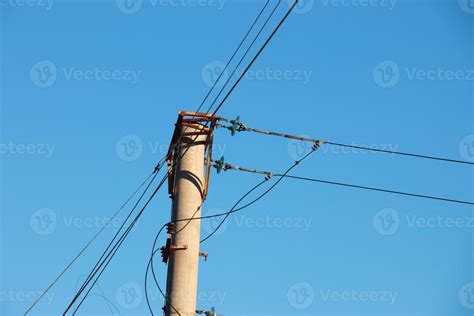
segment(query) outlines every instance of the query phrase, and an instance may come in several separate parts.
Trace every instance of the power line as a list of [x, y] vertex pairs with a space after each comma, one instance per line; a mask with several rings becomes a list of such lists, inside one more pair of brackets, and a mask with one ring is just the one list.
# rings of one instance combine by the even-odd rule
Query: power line
[[207, 94], [196, 111], [198, 113], [216, 87], [218, 83], [228, 68], [240, 49], [246, 40], [264, 12], [266, 8], [267, 8], [270, 1], [271, 0], [267, 0], [266, 3], [249, 29], [235, 50], [233, 54], [220, 74], [218, 78], [214, 83], [212, 87]]
[[112, 222], [125, 207], [136, 195], [145, 185], [155, 173], [154, 170], [143, 182], [131, 195], [119, 208], [106, 222], [100, 229], [85, 245], [70, 262], [53, 281], [41, 294], [28, 309], [24, 314], [25, 316], [29, 314], [44, 297], [59, 281], [65, 274], [78, 260], [97, 239], [103, 232], [107, 227], [110, 222]]
[[256, 170], [245, 168], [240, 167], [225, 163], [223, 170], [236, 170], [245, 172], [263, 174], [267, 174], [270, 176], [295, 179], [334, 185], [354, 188], [374, 191], [407, 196], [426, 199], [435, 200], [453, 203], [469, 205], [474, 205], [474, 202], [460, 200], [420, 194], [406, 192], [386, 189], [352, 184], [332, 181], [318, 179], [312, 178], [295, 176], [291, 176], [284, 174], [280, 174], [274, 173], [267, 171]]
[[274, 15], [277, 9], [280, 5], [282, 0], [278, 0], [278, 1], [274, 8], [270, 14], [267, 18], [265, 22], [261, 27], [258, 33], [254, 38], [252, 42], [245, 53], [241, 58], [239, 62], [231, 74], [227, 79], [227, 80], [221, 90], [207, 110], [207, 113], [209, 113], [218, 100], [233, 77], [237, 70], [243, 62], [261, 34], [267, 25], [268, 23]]
[[87, 286], [93, 278], [97, 273], [98, 269], [100, 269], [103, 264], [103, 260], [106, 254], [109, 250], [112, 245], [115, 241], [122, 230], [145, 195], [153, 183], [162, 167], [162, 163], [160, 163], [155, 170], [152, 178], [136, 202], [132, 209], [127, 216], [117, 231], [112, 239], [109, 243], [99, 259], [87, 277], [85, 281], [67, 308], [65, 314], [69, 311]]
[[219, 105], [213, 113], [214, 116], [225, 103], [235, 89], [242, 80], [247, 73], [271, 41], [275, 35], [290, 15], [296, 6], [299, 2], [299, 0], [295, 0], [294, 4], [290, 8], [282, 19], [268, 38], [262, 46], [246, 68], [236, 82], [223, 99]]
[[[158, 192], [166, 181], [168, 177], [168, 172], [163, 178], [157, 187], [147, 201], [141, 210], [129, 226], [120, 239], [111, 251], [105, 260], [107, 260], [107, 262], [100, 273], [92, 284], [84, 297], [76, 308], [73, 314], [74, 315], [78, 310], [81, 306], [85, 300], [108, 266], [113, 258], [116, 254], [123, 243], [128, 236], [130, 232], [133, 228], [148, 206]], [[64, 315], [68, 312], [66, 311]], [[74, 302], [71, 303], [74, 304]]]
[[461, 204], [470, 205], [474, 205], [474, 202], [465, 201], [453, 199], [444, 198], [440, 197], [410, 193], [399, 191], [390, 190], [379, 188], [357, 185], [339, 182], [330, 181], [318, 179], [302, 177], [294, 176], [288, 176], [280, 175], [276, 174], [275, 176], [307, 181], [315, 182], [325, 184], [335, 185], [359, 189], [368, 190], [387, 193], [407, 196], [420, 198], [447, 202]]
[[445, 162], [463, 164], [470, 165], [474, 165], [474, 162], [470, 162], [466, 161], [447, 158], [442, 157], [438, 157], [405, 152], [386, 150], [372, 148], [365, 146], [359, 146], [346, 144], [315, 139], [293, 135], [281, 133], [259, 129], [249, 127], [238, 120], [231, 120], [223, 118], [218, 118], [218, 120], [224, 121], [232, 124], [232, 126], [226, 126], [218, 124], [217, 127], [222, 127], [231, 130], [234, 135], [237, 132], [252, 132], [271, 136], [275, 136], [279, 137], [308, 142], [324, 144], [333, 146], [338, 147], [342, 147], [375, 152], [388, 154], [405, 156]]

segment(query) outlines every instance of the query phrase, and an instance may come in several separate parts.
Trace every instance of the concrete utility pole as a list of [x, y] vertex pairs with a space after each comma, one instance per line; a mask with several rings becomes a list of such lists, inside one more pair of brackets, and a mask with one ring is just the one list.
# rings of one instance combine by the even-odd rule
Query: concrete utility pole
[[[200, 232], [201, 220], [183, 221], [179, 220], [201, 217], [201, 206], [206, 196], [209, 176], [209, 162], [207, 169], [205, 156], [208, 151], [208, 161], [212, 144], [214, 120], [209, 120], [207, 115], [200, 119], [194, 118], [199, 113], [193, 113], [193, 118], [186, 120], [186, 112], [181, 112], [178, 121], [171, 146], [173, 152], [169, 161], [170, 171], [170, 194], [173, 200], [171, 222], [178, 221], [169, 228], [170, 237], [166, 246], [161, 249], [165, 254], [164, 260], [168, 262], [167, 287], [166, 291], [167, 299], [165, 307], [165, 315], [169, 316], [173, 315], [192, 316], [196, 315], [196, 302], [198, 282], [198, 272], [200, 252]], [[211, 128], [204, 127], [199, 120], [211, 122]], [[176, 169], [171, 168], [176, 163]]]

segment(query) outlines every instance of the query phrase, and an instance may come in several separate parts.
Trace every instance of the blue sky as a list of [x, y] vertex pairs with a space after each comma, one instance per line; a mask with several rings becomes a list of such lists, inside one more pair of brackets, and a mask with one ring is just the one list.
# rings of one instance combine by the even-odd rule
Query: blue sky
[[[202, 0], [84, 1], [0, 0], [1, 104], [1, 268], [0, 303], [2, 315], [20, 315], [143, 180], [166, 151], [179, 110], [196, 110], [223, 62], [227, 60], [265, 1]], [[201, 262], [198, 309], [215, 307], [220, 314], [237, 315], [472, 315], [474, 311], [473, 235], [474, 215], [472, 207], [287, 180], [257, 205], [231, 218], [223, 230], [201, 249], [211, 254], [208, 262]], [[474, 161], [473, 94], [473, 32], [474, 2], [469, 0], [307, 0], [298, 7], [219, 113], [231, 119], [239, 115], [250, 126], [339, 142]], [[473, 167], [324, 147], [293, 172], [298, 175], [467, 200], [474, 200]], [[78, 315], [147, 315], [143, 284], [145, 268], [156, 231], [170, 218], [170, 201], [165, 190], [154, 200]], [[215, 156], [224, 154], [228, 162], [252, 168], [282, 172], [308, 148], [305, 144], [253, 134], [231, 135], [220, 129], [215, 138]], [[120, 223], [114, 222], [31, 315], [59, 315]], [[204, 212], [210, 214], [229, 209], [244, 192], [262, 180], [260, 176], [230, 172], [219, 175], [214, 173]], [[155, 315], [163, 305], [155, 288], [150, 289]], [[156, 267], [163, 285], [166, 268], [158, 262]], [[288, 1], [284, 0], [277, 14], [280, 18], [288, 8]], [[203, 235], [216, 223], [203, 222]], [[123, 221], [126, 211], [118, 216]]]

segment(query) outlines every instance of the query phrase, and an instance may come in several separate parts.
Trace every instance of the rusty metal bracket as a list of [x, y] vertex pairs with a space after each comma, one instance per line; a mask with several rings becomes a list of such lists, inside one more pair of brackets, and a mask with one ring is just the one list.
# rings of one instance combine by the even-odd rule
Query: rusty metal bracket
[[206, 262], [208, 259], [208, 255], [209, 257], [208, 253], [202, 252], [200, 252], [199, 255], [200, 257], [204, 257], [205, 259]]
[[181, 246], [171, 244], [171, 238], [167, 238], [166, 246], [165, 246], [160, 249], [162, 254], [163, 262], [166, 263], [168, 262], [169, 258], [174, 251], [183, 250], [187, 250], [189, 246], [185, 245], [181, 245]]
[[[168, 170], [169, 177], [168, 178], [169, 194], [171, 198], [174, 198], [174, 192], [175, 174], [173, 166], [179, 158], [179, 146], [183, 137], [197, 137], [200, 135], [206, 135], [207, 137], [205, 145], [206, 147], [206, 161], [204, 162], [205, 166], [205, 181], [202, 194], [203, 201], [206, 199], [209, 189], [210, 176], [211, 172], [212, 153], [214, 133], [216, 126], [218, 117], [207, 113], [191, 112], [183, 111], [179, 113], [175, 129], [167, 156]], [[183, 132], [183, 127], [190, 127], [199, 130], [196, 132]]]

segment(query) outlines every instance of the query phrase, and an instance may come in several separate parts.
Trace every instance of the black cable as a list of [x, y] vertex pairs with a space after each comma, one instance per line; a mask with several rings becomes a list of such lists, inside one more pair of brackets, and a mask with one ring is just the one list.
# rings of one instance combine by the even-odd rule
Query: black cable
[[207, 113], [209, 113], [220, 97], [229, 83], [240, 66], [243, 62], [261, 34], [273, 16], [277, 9], [280, 5], [282, 0], [278, 0], [278, 1], [271, 13], [267, 18], [265, 22], [260, 29], [258, 33], [254, 38], [252, 42], [245, 53], [241, 58], [239, 62], [229, 77], [228, 77], [226, 82], [212, 103], [209, 107], [207, 111]]
[[218, 78], [214, 83], [212, 87], [201, 103], [196, 112], [199, 112], [200, 110], [216, 87], [218, 83], [228, 68], [242, 46], [246, 40], [264, 12], [268, 5], [270, 0], [267, 0], [266, 3], [249, 29], [240, 43], [227, 63], [225, 67], [220, 74]]
[[42, 293], [29, 308], [24, 314], [25, 316], [29, 314], [34, 308], [51, 289], [65, 274], [74, 264], [85, 252], [100, 235], [106, 228], [108, 223], [109, 223], [118, 216], [118, 215], [125, 207], [136, 195], [151, 178], [155, 172], [152, 172], [141, 184], [110, 218], [106, 224], [94, 235], [74, 258], [63, 270], [56, 278]]
[[330, 146], [349, 148], [368, 151], [389, 154], [406, 156], [426, 159], [454, 163], [466, 164], [470, 165], [474, 165], [474, 162], [470, 162], [442, 157], [438, 157], [418, 154], [373, 148], [366, 146], [361, 146], [332, 142], [294, 135], [259, 129], [249, 127], [242, 123], [233, 121], [225, 118], [221, 117], [217, 119], [223, 121], [234, 124], [231, 126], [228, 126], [217, 124], [217, 127], [220, 127], [228, 129], [234, 132], [252, 132], [271, 136], [275, 136], [289, 139], [303, 141], [303, 142], [318, 143], [321, 145], [332, 145]]
[[[129, 226], [115, 246], [111, 251], [111, 254], [109, 254], [108, 259], [106, 257], [107, 262], [100, 273], [95, 280], [80, 303], [74, 311], [73, 316], [77, 312], [88, 295], [100, 278], [123, 243], [128, 236], [130, 232], [133, 228], [150, 203], [166, 181], [168, 177], [168, 172], [163, 178], [159, 184], [135, 218]], [[66, 311], [64, 314], [65, 315]]]
[[[191, 219], [186, 219], [178, 221], [174, 221], [167, 224], [161, 227], [156, 236], [154, 241], [150, 258], [148, 264], [145, 276], [145, 294], [148, 307], [153, 316], [153, 313], [147, 291], [147, 286], [148, 274], [151, 267], [153, 277], [156, 285], [163, 297], [167, 300], [166, 296], [160, 286], [155, 273], [153, 259], [155, 255], [160, 249], [156, 249], [156, 245], [158, 241], [159, 237], [166, 226], [172, 223], [175, 223], [183, 221], [188, 221], [185, 226], [175, 233], [177, 234], [185, 229], [192, 221], [192, 220], [197, 219], [195, 215], [202, 207], [198, 207], [197, 211], [193, 215]], [[261, 182], [241, 197], [236, 204], [232, 207], [231, 211], [235, 210], [238, 205], [244, 199], [258, 188], [268, 181], [266, 178], [265, 180]], [[227, 213], [225, 220], [231, 214]], [[222, 224], [217, 227], [216, 232], [220, 227]], [[206, 239], [210, 238], [212, 236], [208, 236]]]
[[361, 150], [366, 150], [368, 151], [384, 153], [398, 155], [413, 157], [426, 159], [440, 161], [463, 164], [474, 165], [474, 162], [470, 162], [466, 161], [452, 159], [439, 157], [430, 156], [411, 153], [402, 152], [386, 150], [370, 148], [368, 147], [351, 145], [331, 142], [323, 142], [326, 144], [334, 146], [343, 147]]
[[111, 240], [99, 259], [88, 276], [86, 280], [83, 284], [80, 289], [76, 294], [71, 302], [66, 309], [64, 313], [65, 315], [69, 311], [92, 279], [97, 273], [97, 272], [101, 267], [104, 263], [103, 259], [106, 254], [122, 230], [145, 195], [153, 183], [162, 167], [162, 163], [160, 163], [155, 170], [152, 178], [127, 216], [120, 227], [115, 234], [112, 240]]
[[214, 116], [224, 104], [238, 85], [247, 73], [248, 71], [259, 57], [271, 41], [275, 35], [295, 8], [299, 1], [300, 0], [295, 0], [294, 4], [293, 4], [280, 22], [260, 49], [254, 57], [247, 67], [227, 94], [213, 113]]
[[331, 181], [310, 178], [295, 176], [281, 175], [277, 174], [273, 176], [308, 181], [315, 182], [324, 184], [328, 184], [347, 187], [374, 191], [387, 193], [408, 196], [420, 198], [427, 199], [442, 201], [453, 203], [463, 204], [468, 205], [474, 205], [474, 202], [471, 202], [459, 200], [443, 198], [439, 197], [424, 195], [417, 194], [398, 191], [384, 189], [351, 184]]

